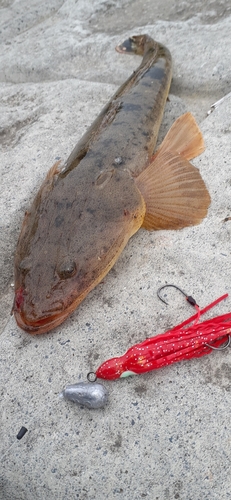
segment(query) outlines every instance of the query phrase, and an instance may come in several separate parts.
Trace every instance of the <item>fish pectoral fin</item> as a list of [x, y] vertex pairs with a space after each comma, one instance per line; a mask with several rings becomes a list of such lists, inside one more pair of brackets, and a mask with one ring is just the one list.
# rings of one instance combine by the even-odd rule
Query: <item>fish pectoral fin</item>
[[149, 165], [135, 180], [136, 183], [142, 194], [146, 204], [146, 212], [143, 224], [143, 227], [150, 230], [167, 229], [178, 229], [192, 225], [199, 224], [206, 215], [210, 202], [210, 196], [203, 180], [197, 168], [190, 164], [189, 160], [200, 154], [204, 151], [204, 143], [202, 134], [192, 114], [188, 112], [178, 118], [174, 123], [165, 137], [159, 149], [152, 159]]
[[199, 224], [206, 215], [210, 201], [210, 196], [203, 180], [197, 168], [190, 164], [187, 160], [177, 153], [172, 151], [167, 151], [161, 148], [149, 166], [134, 180], [145, 201], [146, 207], [146, 212], [142, 227], [149, 230], [172, 229], [180, 229], [187, 226]]
[[168, 150], [175, 151], [188, 160], [190, 160], [201, 154], [205, 149], [203, 137], [194, 117], [189, 111], [178, 118], [173, 124], [164, 139], [158, 151]]

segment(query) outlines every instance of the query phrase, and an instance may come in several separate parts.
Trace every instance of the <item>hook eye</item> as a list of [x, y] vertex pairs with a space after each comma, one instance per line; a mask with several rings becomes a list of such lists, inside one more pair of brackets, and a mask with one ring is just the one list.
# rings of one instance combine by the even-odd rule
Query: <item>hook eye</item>
[[90, 372], [87, 374], [87, 378], [89, 382], [93, 383], [97, 380], [97, 376], [96, 376], [95, 372]]

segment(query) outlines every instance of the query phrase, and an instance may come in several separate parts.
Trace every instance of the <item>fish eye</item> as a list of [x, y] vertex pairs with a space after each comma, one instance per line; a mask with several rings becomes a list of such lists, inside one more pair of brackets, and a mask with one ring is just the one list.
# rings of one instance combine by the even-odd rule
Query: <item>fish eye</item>
[[67, 279], [75, 275], [77, 271], [77, 267], [75, 262], [74, 261], [72, 262], [65, 262], [61, 263], [57, 269], [58, 274], [61, 279]]

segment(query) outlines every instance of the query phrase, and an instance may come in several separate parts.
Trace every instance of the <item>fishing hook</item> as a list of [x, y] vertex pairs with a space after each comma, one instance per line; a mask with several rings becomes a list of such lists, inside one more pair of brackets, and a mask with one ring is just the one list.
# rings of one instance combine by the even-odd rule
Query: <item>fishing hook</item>
[[224, 346], [218, 347], [213, 347], [213, 346], [209, 344], [204, 344], [208, 347], [214, 350], [220, 350], [218, 351], [224, 350], [230, 346], [231, 340], [231, 336], [229, 335], [228, 334], [228, 339], [226, 343], [227, 344], [222, 345]]
[[160, 295], [160, 291], [167, 287], [172, 287], [178, 290], [184, 295], [186, 299], [191, 305], [195, 307], [195, 306], [199, 307], [198, 306], [195, 300], [192, 296], [187, 296], [187, 294], [179, 287], [173, 284], [168, 284], [161, 286], [157, 291], [157, 295], [160, 300], [167, 305], [168, 305], [167, 301], [164, 300]]

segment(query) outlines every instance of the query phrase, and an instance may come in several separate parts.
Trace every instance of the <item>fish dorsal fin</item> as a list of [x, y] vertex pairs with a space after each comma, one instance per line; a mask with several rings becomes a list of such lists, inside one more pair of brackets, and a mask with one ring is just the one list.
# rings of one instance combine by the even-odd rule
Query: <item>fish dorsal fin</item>
[[161, 149], [175, 151], [188, 160], [190, 160], [201, 154], [205, 148], [203, 137], [194, 117], [189, 111], [181, 116], [175, 121], [165, 137], [159, 149], [159, 152]]
[[[181, 150], [187, 151], [187, 155], [190, 154], [190, 149], [187, 145], [193, 144], [193, 150], [196, 154], [196, 140], [190, 141], [190, 134], [184, 132], [183, 137], [179, 128], [179, 119], [177, 119], [178, 124], [174, 123], [168, 134], [168, 139], [165, 138], [157, 153], [153, 158], [148, 166], [135, 180], [136, 184], [142, 195], [146, 204], [146, 213], [142, 227], [149, 230], [170, 229], [180, 229], [187, 226], [199, 224], [206, 215], [210, 201], [210, 196], [198, 169], [188, 162], [188, 160], [180, 154], [172, 149], [169, 138], [171, 138], [173, 130], [178, 131], [183, 143]], [[198, 142], [199, 151], [201, 151], [201, 138], [199, 133]], [[174, 148], [179, 143], [178, 139], [173, 137]], [[184, 141], [185, 133], [187, 138], [187, 144], [184, 145]], [[182, 117], [184, 122], [186, 115], [192, 116], [188, 113]]]

